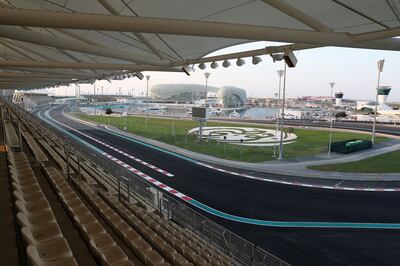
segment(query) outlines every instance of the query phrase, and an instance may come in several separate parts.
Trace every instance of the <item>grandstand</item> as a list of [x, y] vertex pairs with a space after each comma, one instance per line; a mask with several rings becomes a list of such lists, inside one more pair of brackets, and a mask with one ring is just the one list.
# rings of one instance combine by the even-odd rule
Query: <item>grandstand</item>
[[51, 104], [54, 103], [54, 99], [46, 94], [29, 93], [18, 91], [13, 94], [13, 102], [19, 105], [26, 110], [33, 110], [37, 108], [43, 108], [43, 107]]
[[[6, 247], [9, 239], [17, 246], [18, 254], [14, 251], [5, 254], [9, 259], [23, 264], [40, 265], [207, 265], [271, 264], [284, 265], [284, 262], [228, 231], [221, 231], [221, 227], [187, 207], [182, 211], [183, 204], [157, 191], [141, 179], [134, 180], [113, 165], [107, 168], [107, 164], [100, 158], [96, 159], [88, 157], [89, 152], [74, 145], [70, 139], [62, 138], [29, 113], [12, 103], [3, 101], [1, 105], [2, 113], [2, 169], [2, 189], [8, 197], [0, 204], [9, 206], [3, 212], [8, 220], [7, 228], [3, 228], [11, 238], [1, 241], [1, 247]], [[226, 234], [232, 242], [226, 245], [224, 237]], [[217, 231], [223, 232], [219, 237]], [[119, 170], [120, 178], [116, 174]]]
[[[50, 105], [54, 99], [41, 95], [16, 99], [20, 106], [7, 101], [15, 90], [30, 91], [66, 86], [65, 95], [74, 87], [78, 93], [80, 84], [91, 84], [96, 94], [96, 81], [101, 80], [111, 82], [131, 78], [149, 81], [148, 71], [173, 72], [189, 75], [195, 69], [205, 70], [244, 66], [246, 57], [256, 66], [266, 54], [269, 60], [285, 62], [284, 67], [295, 67], [297, 60], [293, 52], [329, 46], [400, 51], [399, 1], [287, 1], [273, 0], [251, 1], [162, 1], [158, 0], [138, 1], [77, 0], [61, 1], [38, 0], [32, 1], [8, 1], [0, 1], [0, 67], [1, 123], [0, 131], [1, 211], [0, 265], [238, 265], [287, 265], [283, 261], [217, 223], [194, 210], [187, 204], [113, 161], [68, 137], [26, 111], [36, 112], [39, 107]], [[317, 250], [325, 258], [340, 260], [337, 253], [328, 253], [329, 247], [336, 250], [351, 250], [350, 259], [361, 258], [368, 250], [354, 252], [349, 245], [338, 244], [340, 239], [330, 246], [323, 245], [325, 240], [282, 234], [279, 239], [283, 242], [263, 246], [288, 259], [295, 257], [303, 260]], [[241, 108], [245, 103], [245, 92], [236, 88], [221, 88], [218, 95], [224, 108]], [[210, 53], [229, 47], [255, 41], [278, 42], [262, 48], [211, 56]], [[171, 90], [172, 95], [160, 93], [159, 98], [208, 98], [203, 90]], [[274, 234], [259, 234], [255, 225], [250, 233], [257, 235], [254, 241], [263, 237], [269, 241]], [[356, 237], [345, 236], [353, 248]], [[234, 231], [245, 235], [244, 231], [245, 225]], [[242, 73], [240, 78], [250, 80], [251, 76]], [[370, 253], [375, 255], [390, 245]], [[100, 99], [97, 94], [86, 98]], [[309, 250], [299, 245], [312, 246]], [[300, 204], [291, 210], [303, 208]]]

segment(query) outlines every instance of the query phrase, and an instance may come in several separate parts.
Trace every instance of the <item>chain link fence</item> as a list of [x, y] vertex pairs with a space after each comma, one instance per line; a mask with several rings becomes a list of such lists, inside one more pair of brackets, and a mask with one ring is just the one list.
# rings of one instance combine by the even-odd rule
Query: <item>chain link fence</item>
[[182, 201], [168, 194], [153, 184], [129, 171], [113, 161], [97, 153], [89, 147], [78, 142], [69, 136], [64, 134], [44, 121], [21, 109], [13, 107], [23, 120], [34, 124], [35, 131], [41, 135], [54, 135], [63, 140], [66, 154], [72, 154], [77, 157], [90, 163], [98, 169], [114, 177], [114, 181], [118, 188], [118, 197], [134, 197], [133, 193], [138, 196], [156, 209], [167, 218], [200, 236], [206, 241], [223, 251], [242, 265], [290, 265], [273, 255], [209, 219], [196, 211]]

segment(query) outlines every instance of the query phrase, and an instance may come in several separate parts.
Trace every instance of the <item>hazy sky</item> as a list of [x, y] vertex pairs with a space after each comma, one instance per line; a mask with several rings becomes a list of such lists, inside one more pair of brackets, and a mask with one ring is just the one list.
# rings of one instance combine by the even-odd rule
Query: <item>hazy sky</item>
[[[313, 95], [317, 96], [330, 94], [329, 82], [336, 82], [335, 90], [344, 91], [344, 98], [371, 100], [375, 99], [374, 90], [377, 84], [377, 60], [385, 59], [384, 71], [381, 75], [381, 85], [392, 85], [392, 91], [387, 101], [400, 101], [400, 52], [345, 48], [326, 47], [295, 52], [298, 59], [297, 67], [287, 70], [287, 96], [300, 96]], [[195, 65], [196, 71], [189, 77], [182, 73], [143, 72], [151, 76], [149, 86], [164, 83], [184, 83], [205, 84], [204, 72], [210, 72], [209, 86], [235, 86], [246, 89], [248, 97], [272, 97], [278, 88], [278, 76], [276, 71], [283, 68], [283, 62], [273, 63], [270, 55], [265, 55], [262, 62], [255, 66], [251, 64], [251, 58], [246, 58], [246, 64], [241, 67], [237, 67], [233, 59], [229, 68], [222, 68], [222, 62], [218, 62], [219, 66], [216, 70], [210, 68], [208, 63], [206, 70], [201, 70]], [[109, 92], [117, 92], [121, 86], [122, 93], [127, 93], [133, 89], [135, 95], [139, 95], [146, 90], [146, 83], [145, 78], [141, 81], [136, 78], [132, 78], [121, 81], [113, 81], [111, 85], [108, 81], [96, 81], [96, 87], [103, 87], [105, 94], [107, 87]], [[213, 54], [229, 53], [260, 48], [270, 45], [277, 45], [276, 43], [259, 42], [232, 47], [221, 50]], [[93, 85], [81, 85], [81, 93], [93, 92]], [[58, 88], [55, 93], [65, 95], [65, 88]], [[73, 95], [75, 87], [69, 87], [67, 94]]]

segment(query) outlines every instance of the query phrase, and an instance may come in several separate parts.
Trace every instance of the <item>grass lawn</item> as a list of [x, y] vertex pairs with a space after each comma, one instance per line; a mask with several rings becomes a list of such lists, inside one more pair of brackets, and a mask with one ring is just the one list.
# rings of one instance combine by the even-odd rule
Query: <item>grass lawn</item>
[[400, 151], [396, 151], [385, 154], [354, 162], [348, 163], [336, 164], [330, 165], [326, 165], [310, 166], [309, 168], [311, 169], [325, 171], [350, 172], [367, 173], [400, 173]]
[[[199, 142], [195, 135], [187, 135], [187, 131], [198, 126], [197, 122], [185, 119], [155, 118], [150, 117], [147, 124], [147, 131], [145, 127], [145, 117], [135, 117], [137, 116], [123, 117], [97, 116], [80, 114], [77, 116], [84, 120], [113, 125], [121, 129], [126, 125], [128, 131], [143, 136], [180, 147], [200, 153], [212, 155], [218, 157], [234, 160], [249, 162], [259, 162], [273, 160], [273, 146], [267, 147], [257, 147], [243, 146], [243, 155], [241, 156], [240, 145], [228, 144], [219, 143], [215, 141], [205, 141]], [[327, 151], [329, 135], [329, 131], [323, 131], [300, 129], [295, 128], [293, 133], [297, 135], [297, 139], [294, 143], [284, 145], [284, 157], [288, 159], [297, 157], [314, 155], [322, 153]], [[343, 140], [352, 138], [365, 139], [370, 139], [369, 135], [350, 133], [334, 132], [333, 137], [333, 141]], [[242, 126], [248, 126], [245, 124], [240, 125], [229, 123], [214, 122], [208, 121], [205, 126], [231, 126], [235, 127]], [[248, 125], [249, 127], [272, 128], [266, 126], [258, 125]], [[176, 135], [173, 136], [173, 124]], [[377, 138], [377, 141], [381, 141], [385, 138]]]

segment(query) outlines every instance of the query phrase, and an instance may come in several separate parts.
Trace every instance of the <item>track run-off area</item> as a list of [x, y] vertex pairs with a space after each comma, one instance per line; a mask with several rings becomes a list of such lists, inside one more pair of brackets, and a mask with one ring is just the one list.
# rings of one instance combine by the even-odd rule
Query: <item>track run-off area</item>
[[[284, 258], [294, 259], [304, 255], [297, 254], [308, 247], [309, 243], [301, 243], [298, 234], [316, 234], [308, 239], [304, 236], [303, 242], [318, 241], [325, 245], [320, 239], [321, 232], [326, 235], [342, 230], [341, 234], [349, 235], [353, 238], [358, 235], [363, 236], [380, 232], [385, 235], [389, 232], [400, 241], [400, 215], [397, 210], [400, 202], [400, 194], [395, 191], [359, 191], [339, 189], [338, 190], [273, 182], [273, 174], [271, 174], [271, 182], [254, 178], [250, 175], [246, 178], [240, 173], [226, 171], [221, 168], [215, 168], [194, 160], [110, 131], [71, 119], [64, 115], [62, 111], [64, 107], [60, 106], [49, 110], [39, 112], [38, 116], [58, 130], [136, 174], [181, 199], [228, 228], [248, 239], [270, 249], [269, 244], [280, 241], [280, 247], [272, 248]], [[326, 243], [338, 257], [336, 258], [345, 261], [349, 259], [347, 250], [338, 256], [337, 244]], [[276, 236], [273, 228], [280, 228], [288, 233]], [[316, 252], [316, 257], [304, 261], [314, 262], [325, 255]], [[290, 253], [283, 255], [285, 242]], [[374, 241], [371, 237], [366, 242]], [[387, 244], [393, 243], [388, 239]]]

